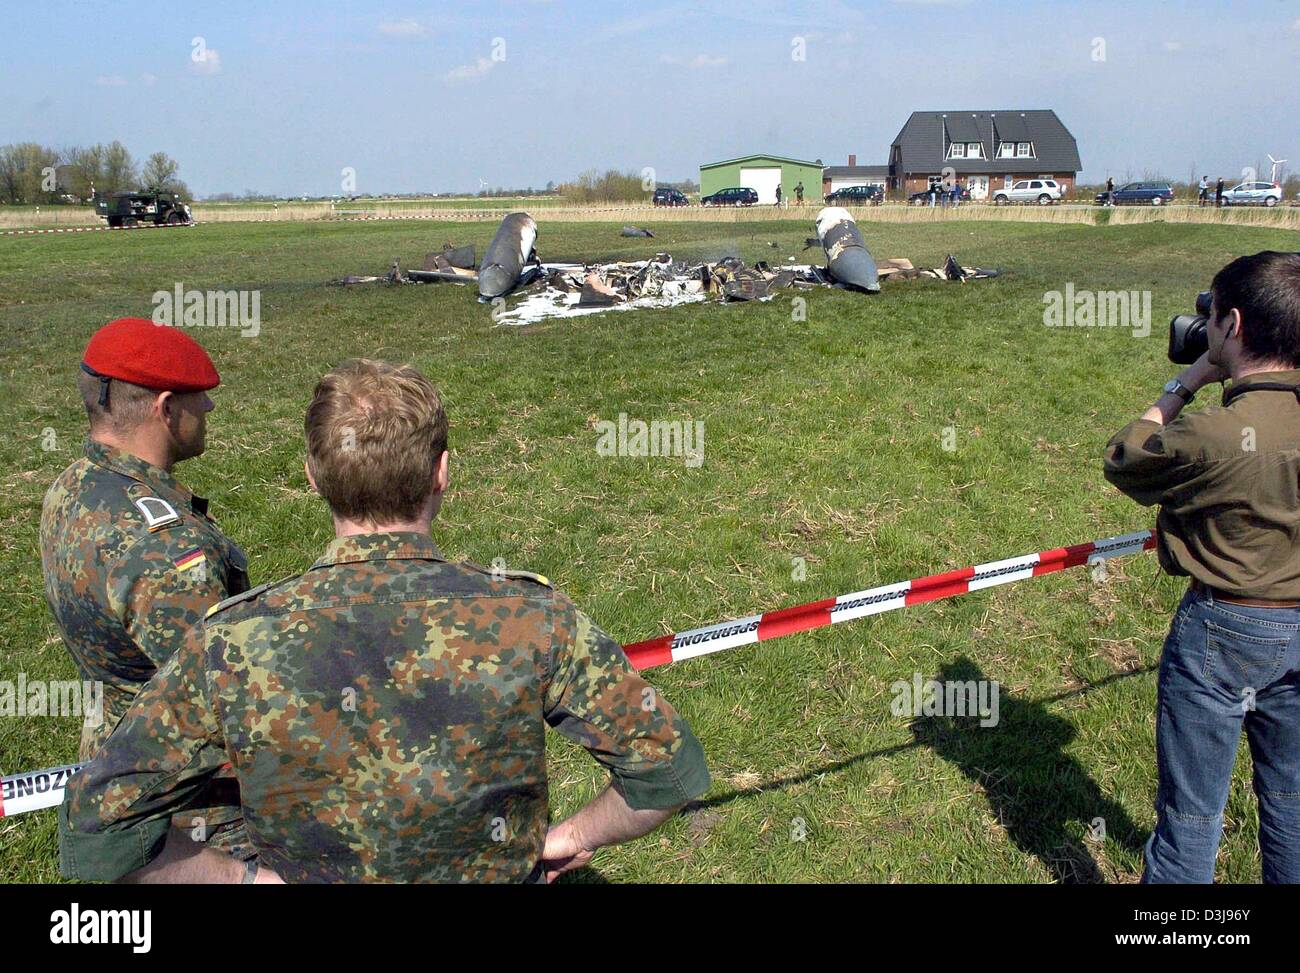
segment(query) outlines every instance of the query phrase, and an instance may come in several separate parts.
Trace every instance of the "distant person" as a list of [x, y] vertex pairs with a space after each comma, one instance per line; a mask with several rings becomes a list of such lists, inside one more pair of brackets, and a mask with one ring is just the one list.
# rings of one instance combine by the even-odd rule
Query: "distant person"
[[1204, 207], [1207, 204], [1209, 191], [1208, 177], [1203, 175], [1199, 185], [1198, 206]]
[[780, 207], [782, 203], [782, 189], [779, 183], [775, 191], [775, 206]]
[[956, 208], [959, 204], [962, 192], [962, 188], [959, 180], [954, 180], [953, 184], [950, 191], [952, 207]]
[[1114, 206], [1114, 183], [1113, 178], [1108, 177], [1106, 184], [1107, 205]]
[[800, 181], [795, 188], [796, 201], [797, 205], [802, 205], [803, 201], [804, 189], [802, 182]]
[[1215, 203], [1216, 207], [1221, 207], [1223, 204], [1223, 199], [1225, 183], [1223, 178], [1219, 177], [1216, 184], [1215, 197]]
[[937, 183], [930, 182], [927, 190], [928, 202], [929, 207], [933, 208], [936, 204], [937, 190]]

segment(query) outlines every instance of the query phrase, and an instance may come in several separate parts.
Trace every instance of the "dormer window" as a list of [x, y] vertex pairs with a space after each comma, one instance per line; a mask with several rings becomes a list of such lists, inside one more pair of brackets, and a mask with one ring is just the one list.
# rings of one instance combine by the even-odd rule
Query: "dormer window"
[[998, 158], [1014, 158], [1016, 150], [1016, 142], [999, 142], [998, 151]]
[[1034, 158], [1033, 146], [1031, 142], [1018, 142], [1016, 150], [1016, 158]]
[[983, 158], [982, 143], [978, 142], [954, 142], [950, 145], [947, 158], [952, 159], [976, 159]]
[[950, 145], [949, 158], [955, 159], [962, 159], [966, 157], [966, 147], [965, 143], [955, 142]]

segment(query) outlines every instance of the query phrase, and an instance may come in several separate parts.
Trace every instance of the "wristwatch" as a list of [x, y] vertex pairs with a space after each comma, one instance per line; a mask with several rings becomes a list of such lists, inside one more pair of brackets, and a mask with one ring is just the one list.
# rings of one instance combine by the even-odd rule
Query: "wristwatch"
[[1188, 403], [1193, 399], [1195, 392], [1184, 385], [1176, 378], [1169, 381], [1163, 388], [1164, 393], [1175, 395], [1183, 399], [1184, 403]]

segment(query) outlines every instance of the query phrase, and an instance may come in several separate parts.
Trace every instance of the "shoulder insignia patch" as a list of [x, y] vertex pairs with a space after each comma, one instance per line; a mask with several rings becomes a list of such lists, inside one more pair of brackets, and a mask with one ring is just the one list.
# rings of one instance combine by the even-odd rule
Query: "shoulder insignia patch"
[[217, 613], [229, 607], [255, 598], [273, 586], [270, 582], [252, 588], [247, 591], [223, 600], [211, 606], [205, 614], [205, 618], [210, 618]]
[[547, 577], [539, 574], [520, 570], [509, 570], [501, 566], [501, 558], [497, 560], [491, 568], [466, 560], [455, 562], [459, 565], [489, 576], [494, 580], [514, 579], [519, 580], [530, 580], [551, 588], [551, 583]]
[[174, 508], [166, 501], [161, 498], [153, 496], [145, 496], [133, 499], [133, 503], [145, 517], [147, 528], [151, 533], [181, 522], [181, 518]]
[[539, 574], [518, 570], [508, 570], [497, 573], [501, 576], [514, 579], [526, 579], [535, 581], [549, 588], [552, 585], [547, 577]]

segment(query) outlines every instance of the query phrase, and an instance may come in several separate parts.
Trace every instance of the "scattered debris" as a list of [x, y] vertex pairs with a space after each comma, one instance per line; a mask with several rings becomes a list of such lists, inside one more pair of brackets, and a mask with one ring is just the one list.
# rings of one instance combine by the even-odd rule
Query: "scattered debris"
[[579, 298], [578, 307], [611, 307], [618, 302], [626, 300], [625, 296], [620, 294], [602, 280], [597, 272], [587, 273]]
[[435, 283], [439, 282], [462, 283], [477, 283], [478, 275], [475, 270], [456, 267], [450, 267], [446, 269], [436, 270], [407, 271], [406, 275], [409, 281], [419, 283]]
[[463, 269], [474, 270], [476, 266], [476, 253], [475, 248], [472, 244], [454, 248], [450, 243], [444, 243], [441, 251], [427, 253], [423, 267], [423, 272], [456, 269]]
[[[422, 270], [403, 271], [396, 259], [384, 277], [351, 275], [330, 282], [341, 285], [369, 283], [477, 283], [481, 300], [494, 300], [514, 292], [525, 292], [512, 306], [494, 312], [495, 321], [518, 326], [546, 319], [637, 308], [666, 307], [712, 299], [728, 302], [770, 301], [781, 290], [831, 286], [867, 293], [879, 292], [882, 280], [929, 278], [959, 282], [998, 276], [999, 271], [962, 266], [951, 253], [940, 268], [918, 269], [907, 258], [892, 258], [876, 264], [851, 216], [839, 207], [827, 207], [819, 213], [816, 224], [818, 237], [808, 238], [806, 247], [821, 246], [827, 255], [827, 267], [796, 263], [792, 255], [785, 266], [773, 267], [764, 259], [749, 267], [736, 255], [697, 264], [675, 261], [669, 253], [659, 253], [650, 259], [599, 264], [542, 264], [536, 253], [537, 226], [528, 213], [512, 213], [503, 220], [486, 251], [482, 268], [474, 270], [475, 247], [444, 244], [440, 251], [427, 253]], [[653, 236], [647, 231], [627, 225], [622, 235]]]

